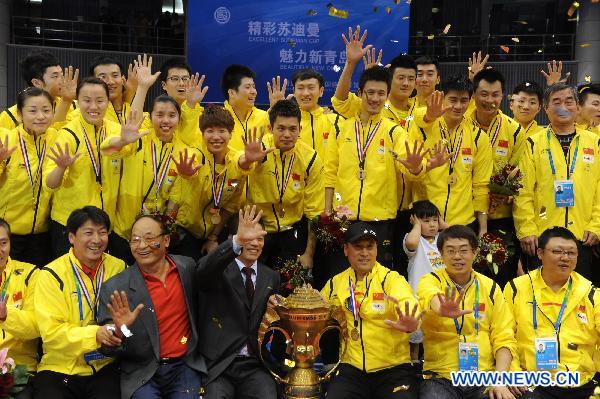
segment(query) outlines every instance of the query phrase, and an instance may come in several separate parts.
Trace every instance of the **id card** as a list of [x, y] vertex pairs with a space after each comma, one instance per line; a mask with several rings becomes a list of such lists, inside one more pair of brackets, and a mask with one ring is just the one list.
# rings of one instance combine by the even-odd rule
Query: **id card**
[[84, 361], [88, 364], [93, 361], [100, 360], [101, 360], [107, 357], [97, 351], [92, 351], [84, 354]]
[[559, 208], [564, 207], [574, 207], [574, 185], [573, 180], [554, 180], [555, 202], [555, 206]]
[[537, 370], [554, 370], [558, 368], [558, 349], [557, 340], [555, 336], [551, 337], [545, 337], [535, 338], [535, 343], [536, 365]]
[[467, 343], [459, 342], [458, 352], [459, 360], [459, 370], [464, 371], [478, 371], [478, 343]]

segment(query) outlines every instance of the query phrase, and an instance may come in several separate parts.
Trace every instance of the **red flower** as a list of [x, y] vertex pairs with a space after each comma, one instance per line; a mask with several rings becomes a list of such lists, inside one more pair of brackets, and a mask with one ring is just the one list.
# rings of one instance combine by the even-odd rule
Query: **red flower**
[[5, 397], [10, 395], [10, 391], [12, 388], [14, 384], [14, 379], [12, 374], [9, 373], [7, 374], [0, 375], [0, 397]]

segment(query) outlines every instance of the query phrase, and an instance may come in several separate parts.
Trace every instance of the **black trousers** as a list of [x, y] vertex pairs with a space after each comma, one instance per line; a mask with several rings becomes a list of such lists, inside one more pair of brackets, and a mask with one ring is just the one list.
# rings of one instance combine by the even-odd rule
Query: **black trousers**
[[112, 363], [103, 368], [95, 374], [88, 376], [69, 375], [50, 371], [42, 371], [38, 373], [34, 381], [34, 399], [99, 399], [120, 398], [120, 377], [119, 370], [116, 364]]
[[108, 253], [124, 261], [128, 266], [134, 264], [135, 260], [132, 254], [130, 246], [128, 241], [113, 231], [110, 235], [109, 238]]
[[205, 389], [204, 399], [276, 399], [277, 395], [276, 385], [274, 380], [258, 359], [248, 357], [236, 357], [226, 370], [207, 385]]
[[33, 264], [40, 268], [50, 263], [53, 259], [52, 249], [49, 232], [44, 233], [23, 235], [12, 234], [10, 239], [11, 243], [11, 250], [10, 254], [12, 258], [16, 260]]
[[302, 255], [306, 249], [308, 234], [308, 220], [302, 219], [290, 227], [291, 229], [275, 233], [268, 233], [265, 238], [264, 246], [260, 257], [260, 261], [270, 267], [276, 269], [288, 260], [295, 259], [298, 255]]
[[50, 222], [50, 232], [53, 257], [55, 259], [69, 252], [71, 245], [68, 239], [68, 232], [66, 226], [52, 220]]
[[598, 384], [593, 380], [581, 386], [573, 388], [549, 387], [538, 387], [532, 392], [525, 393], [520, 399], [588, 399], [592, 395], [594, 390], [597, 385]]
[[408, 267], [408, 257], [403, 249], [402, 244], [405, 235], [409, 233], [412, 229], [410, 221], [411, 210], [399, 210], [396, 217], [394, 227], [394, 239], [395, 237], [393, 248], [393, 260], [394, 270], [395, 270], [406, 278], [408, 277], [407, 271]]
[[418, 399], [418, 380], [413, 366], [409, 364], [403, 364], [390, 368], [374, 372], [368, 373], [358, 369], [348, 364], [342, 364], [329, 386], [327, 390], [326, 399]]

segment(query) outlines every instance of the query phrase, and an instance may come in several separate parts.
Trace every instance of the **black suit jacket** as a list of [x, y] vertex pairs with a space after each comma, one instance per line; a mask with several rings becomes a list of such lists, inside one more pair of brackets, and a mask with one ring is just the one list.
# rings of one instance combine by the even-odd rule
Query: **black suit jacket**
[[252, 304], [248, 299], [241, 272], [235, 260], [237, 256], [233, 251], [232, 242], [230, 240], [223, 243], [209, 255], [201, 259], [198, 271], [200, 292], [198, 321], [199, 349], [206, 360], [208, 368], [208, 382], [212, 381], [222, 373], [231, 363], [245, 344], [250, 342], [254, 354], [258, 353], [257, 337], [259, 327], [267, 306], [268, 298], [272, 295], [278, 293], [280, 282], [279, 274], [263, 264], [258, 263], [254, 296]]
[[[143, 277], [137, 263], [108, 280], [101, 289], [98, 319], [100, 325], [111, 323], [112, 319], [107, 307], [110, 302], [110, 294], [117, 290], [118, 292], [125, 291], [131, 310], [141, 303], [145, 305], [138, 318], [130, 328], [133, 336], [129, 338], [125, 338], [121, 347], [115, 349], [103, 348], [105, 354], [119, 358], [121, 369], [121, 398], [129, 399], [136, 390], [153, 377], [159, 366], [160, 355], [158, 326], [151, 298]], [[187, 354], [184, 358], [185, 363], [190, 367], [200, 372], [206, 373], [206, 363], [197, 349], [198, 343], [198, 337], [196, 323], [198, 279], [198, 266], [192, 258], [180, 256], [170, 256], [177, 268], [185, 296], [190, 324], [192, 332], [188, 340]]]

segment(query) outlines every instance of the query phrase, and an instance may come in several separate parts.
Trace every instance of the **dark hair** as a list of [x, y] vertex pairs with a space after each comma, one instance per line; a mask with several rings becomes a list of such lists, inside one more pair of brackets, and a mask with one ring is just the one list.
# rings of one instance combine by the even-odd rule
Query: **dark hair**
[[421, 56], [416, 59], [415, 62], [416, 65], [428, 65], [433, 64], [435, 67], [438, 74], [439, 76], [440, 72], [440, 65], [438, 60], [437, 57], [433, 56]]
[[230, 89], [237, 91], [240, 85], [243, 78], [250, 78], [255, 79], [256, 75], [253, 70], [246, 66], [237, 64], [234, 64], [227, 67], [224, 72], [222, 76], [221, 83], [221, 88], [225, 99], [229, 100], [229, 96], [228, 91]]
[[99, 85], [103, 87], [106, 93], [106, 96], [109, 97], [109, 92], [108, 85], [102, 80], [98, 78], [91, 76], [85, 78], [81, 80], [77, 87], [76, 91], [76, 95], [78, 99], [80, 91], [85, 85]]
[[389, 93], [391, 89], [392, 76], [390, 72], [387, 68], [380, 66], [375, 66], [364, 70], [360, 76], [358, 86], [362, 93], [365, 86], [368, 81], [372, 81], [385, 82], [387, 86], [387, 92]]
[[513, 89], [512, 94], [517, 95], [522, 92], [532, 95], [536, 95], [541, 105], [543, 98], [543, 93], [542, 89], [540, 85], [533, 81], [525, 81], [520, 83]]
[[53, 101], [50, 95], [47, 91], [36, 87], [29, 87], [17, 94], [17, 110], [21, 112], [23, 108], [27, 99], [34, 97], [43, 96], [49, 101], [52, 106]]
[[415, 201], [412, 205], [411, 213], [420, 219], [430, 217], [436, 217], [440, 215], [438, 208], [434, 204], [428, 200], [421, 200], [419, 201]]
[[564, 83], [559, 82], [552, 85], [547, 88], [544, 93], [544, 106], [547, 107], [549, 106], [550, 98], [553, 94], [557, 93], [557, 92], [569, 89], [572, 93], [576, 101], [578, 101], [578, 95], [577, 91], [575, 87]]
[[151, 109], [150, 113], [151, 115], [154, 110], [154, 108], [157, 103], [167, 103], [172, 104], [175, 108], [179, 116], [181, 117], [181, 108], [180, 106], [175, 99], [167, 95], [158, 95], [153, 101], [150, 109]]
[[161, 234], [166, 235], [170, 235], [170, 230], [168, 224], [164, 215], [154, 214], [142, 214], [144, 213], [137, 215], [132, 225], [132, 227], [140, 220], [146, 218], [150, 219], [156, 222], [160, 227]]
[[219, 105], [209, 105], [205, 110], [200, 119], [199, 124], [200, 129], [203, 133], [207, 128], [221, 127], [227, 129], [230, 133], [233, 131], [235, 124], [234, 120], [230, 112], [223, 107]]
[[411, 56], [403, 54], [398, 56], [394, 58], [390, 61], [390, 67], [389, 69], [392, 75], [395, 71], [396, 68], [400, 68], [411, 69], [417, 72], [417, 65]]
[[8, 233], [9, 239], [11, 235], [11, 229], [9, 224], [5, 219], [1, 218], [0, 219], [0, 227], [4, 227]]
[[547, 245], [551, 238], [562, 238], [566, 240], [570, 240], [575, 242], [577, 245], [577, 240], [575, 236], [571, 231], [566, 228], [558, 226], [554, 226], [554, 227], [546, 229], [538, 238], [538, 248], [545, 249]]
[[124, 75], [124, 68], [122, 63], [116, 59], [112, 57], [104, 56], [99, 56], [94, 58], [91, 63], [88, 70], [90, 76], [95, 76], [95, 68], [100, 65], [118, 65], [121, 75]]
[[473, 230], [469, 227], [462, 225], [454, 225], [447, 228], [440, 233], [438, 237], [437, 243], [437, 247], [440, 252], [442, 252], [443, 246], [446, 241], [450, 239], [467, 239], [470, 245], [473, 250], [478, 249], [479, 243], [477, 236]]
[[96, 225], [104, 226], [106, 230], [110, 230], [110, 219], [107, 213], [103, 210], [94, 206], [86, 206], [82, 208], [74, 210], [70, 215], [67, 221], [67, 231], [70, 233], [75, 234], [82, 225], [89, 221]]
[[592, 94], [599, 95], [600, 95], [600, 84], [594, 83], [595, 84], [590, 84], [580, 85], [578, 88], [579, 105], [584, 105], [587, 100], [588, 95]]
[[160, 69], [161, 75], [160, 73], [160, 78], [161, 82], [165, 82], [167, 80], [169, 71], [174, 68], [183, 69], [187, 70], [191, 77], [192, 74], [192, 70], [190, 66], [184, 58], [176, 57], [167, 59], [161, 66]]
[[483, 80], [490, 83], [500, 82], [502, 92], [504, 92], [505, 83], [505, 79], [503, 74], [499, 70], [492, 68], [484, 69], [477, 73], [474, 77], [473, 81], [473, 85], [475, 90], [479, 87], [479, 83]]
[[313, 78], [317, 80], [319, 84], [319, 87], [324, 87], [325, 83], [324, 78], [322, 74], [313, 69], [302, 69], [294, 73], [292, 77], [292, 81], [293, 85], [296, 85], [296, 82], [300, 80], [301, 81], [311, 79]]
[[469, 93], [469, 97], [471, 97], [473, 93], [473, 85], [471, 81], [467, 77], [463, 75], [455, 75], [450, 77], [442, 83], [441, 88], [446, 96], [450, 91], [465, 92]]
[[269, 111], [269, 120], [272, 127], [275, 121], [278, 116], [285, 117], [292, 117], [297, 118], [299, 124], [301, 121], [301, 114], [300, 109], [296, 102], [289, 100], [279, 100]]
[[60, 66], [58, 59], [52, 54], [48, 52], [36, 52], [30, 54], [19, 63], [22, 77], [26, 83], [27, 86], [32, 86], [32, 79], [37, 79], [42, 80], [47, 68], [55, 66]]

